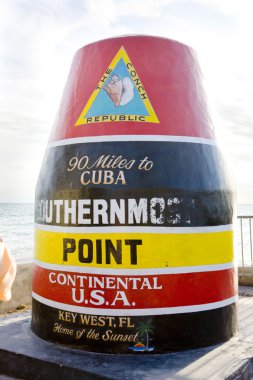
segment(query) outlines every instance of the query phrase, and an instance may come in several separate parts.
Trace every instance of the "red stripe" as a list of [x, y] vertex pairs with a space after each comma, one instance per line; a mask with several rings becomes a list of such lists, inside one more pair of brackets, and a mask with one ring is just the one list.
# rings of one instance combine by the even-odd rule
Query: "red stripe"
[[[229, 269], [217, 271], [180, 274], [137, 276], [98, 275], [90, 274], [75, 273], [64, 271], [50, 270], [35, 266], [33, 284], [33, 291], [39, 295], [50, 300], [62, 303], [81, 306], [117, 309], [132, 308], [157, 308], [196, 305], [221, 301], [228, 298], [233, 297], [236, 293], [236, 281], [235, 274], [233, 269]], [[128, 289], [124, 289], [123, 285], [116, 286], [117, 279], [121, 279], [125, 282], [128, 278]], [[94, 287], [94, 279], [104, 280], [104, 287], [98, 286]], [[67, 285], [65, 284], [67, 276], [71, 280], [76, 279], [76, 283]], [[78, 280], [76, 276], [85, 276], [88, 278], [82, 280], [83, 284]], [[75, 301], [75, 296], [77, 301], [81, 299], [80, 303]], [[118, 300], [114, 301], [117, 296], [118, 292]], [[106, 277], [109, 282], [105, 281]], [[88, 281], [92, 281], [89, 285]]]
[[[74, 59], [54, 128], [50, 141], [86, 136], [139, 134], [144, 135], [168, 135], [191, 136], [207, 138], [213, 138], [213, 132], [210, 127], [210, 122], [206, 105], [205, 94], [202, 87], [200, 71], [192, 51], [186, 46], [171, 40], [141, 36], [136, 38], [126, 37], [101, 41], [84, 47], [77, 52]], [[144, 87], [150, 102], [160, 122], [156, 124], [139, 122], [115, 122], [97, 123], [74, 127], [77, 120], [101, 78], [114, 57], [123, 45]]]

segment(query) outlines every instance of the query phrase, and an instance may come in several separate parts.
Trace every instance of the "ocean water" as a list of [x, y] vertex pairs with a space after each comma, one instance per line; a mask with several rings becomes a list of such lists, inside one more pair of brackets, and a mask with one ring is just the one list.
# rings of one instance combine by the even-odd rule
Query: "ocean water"
[[[0, 236], [3, 236], [16, 260], [19, 262], [31, 261], [33, 257], [34, 243], [34, 205], [25, 203], [0, 203]], [[251, 263], [250, 240], [250, 228], [248, 220], [243, 220], [243, 242], [244, 264], [249, 266]], [[235, 227], [235, 245], [239, 266], [242, 262], [241, 253], [241, 228], [239, 220]], [[253, 216], [253, 205], [238, 205], [237, 215]], [[252, 226], [252, 235], [253, 233], [253, 224]]]
[[31, 261], [33, 256], [34, 242], [34, 205], [25, 203], [0, 203], [0, 236], [2, 236], [7, 244], [11, 252], [15, 257], [17, 262]]

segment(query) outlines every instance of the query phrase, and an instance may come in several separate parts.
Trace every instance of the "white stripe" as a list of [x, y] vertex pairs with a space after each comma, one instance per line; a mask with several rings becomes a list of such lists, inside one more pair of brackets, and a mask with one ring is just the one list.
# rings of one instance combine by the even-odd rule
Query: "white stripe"
[[178, 267], [154, 268], [123, 269], [109, 268], [87, 267], [77, 266], [61, 265], [42, 262], [42, 261], [35, 259], [34, 262], [39, 267], [50, 270], [62, 271], [86, 274], [107, 275], [113, 275], [115, 276], [120, 275], [133, 276], [140, 275], [138, 276], [145, 275], [176, 274], [187, 273], [206, 272], [224, 270], [234, 268], [234, 263], [232, 262], [220, 264], [209, 265]]
[[179, 136], [154, 135], [153, 135], [111, 135], [107, 136], [103, 136], [81, 137], [55, 141], [48, 144], [47, 148], [51, 148], [54, 147], [74, 144], [87, 143], [107, 142], [126, 141], [149, 141], [153, 142], [158, 141], [163, 142], [176, 142], [193, 143], [211, 145], [217, 145], [216, 140], [197, 137]]
[[237, 301], [238, 297], [237, 295], [233, 297], [226, 299], [222, 301], [211, 303], [198, 305], [184, 306], [163, 308], [141, 309], [106, 309], [92, 308], [77, 306], [70, 305], [49, 300], [45, 298], [40, 296], [34, 292], [32, 292], [33, 298], [42, 303], [51, 307], [68, 311], [73, 312], [88, 314], [98, 315], [121, 316], [133, 316], [154, 315], [175, 314], [188, 313], [202, 311], [211, 310], [223, 307], [231, 304]]
[[79, 234], [86, 233], [100, 233], [98, 234], [107, 233], [143, 233], [166, 234], [182, 234], [205, 233], [220, 232], [229, 231], [233, 229], [233, 225], [231, 224], [215, 226], [199, 227], [155, 227], [151, 226], [147, 227], [118, 226], [84, 227], [62, 226], [56, 226], [40, 224], [35, 224], [35, 229], [43, 231], [65, 233], [74, 233]]

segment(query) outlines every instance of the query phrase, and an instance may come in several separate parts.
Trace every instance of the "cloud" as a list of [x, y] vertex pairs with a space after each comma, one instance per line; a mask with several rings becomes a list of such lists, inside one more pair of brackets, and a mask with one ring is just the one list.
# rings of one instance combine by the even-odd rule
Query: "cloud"
[[27, 194], [25, 183], [35, 183], [49, 133], [57, 110], [74, 53], [82, 46], [93, 41], [117, 35], [138, 33], [159, 35], [179, 40], [194, 47], [197, 52], [205, 78], [209, 96], [216, 111], [216, 128], [228, 152], [230, 161], [234, 163], [240, 183], [243, 183], [242, 172], [247, 178], [247, 183], [253, 183], [244, 170], [243, 165], [249, 170], [253, 161], [250, 146], [253, 142], [252, 120], [253, 86], [253, 52], [251, 48], [251, 40], [253, 33], [251, 20], [253, 5], [250, 0], [197, 0], [193, 1], [177, 0], [92, 0], [13, 0], [0, 2], [0, 79], [1, 83], [0, 96], [0, 152], [1, 172], [9, 179], [1, 190], [0, 199], [8, 199], [8, 190], [13, 184], [6, 168], [11, 165], [13, 174], [18, 167], [15, 175], [22, 183], [23, 195]]

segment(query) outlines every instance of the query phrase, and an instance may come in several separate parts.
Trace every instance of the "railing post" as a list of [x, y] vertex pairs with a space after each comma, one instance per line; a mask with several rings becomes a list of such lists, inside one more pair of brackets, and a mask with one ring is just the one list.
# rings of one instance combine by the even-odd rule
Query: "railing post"
[[252, 252], [252, 233], [251, 222], [252, 218], [250, 216], [249, 220], [249, 224], [250, 236], [250, 245], [251, 261], [251, 267], [253, 267], [253, 263]]
[[244, 256], [243, 241], [243, 229], [242, 218], [240, 218], [240, 224], [241, 240], [241, 249], [242, 261], [243, 275], [244, 273]]

